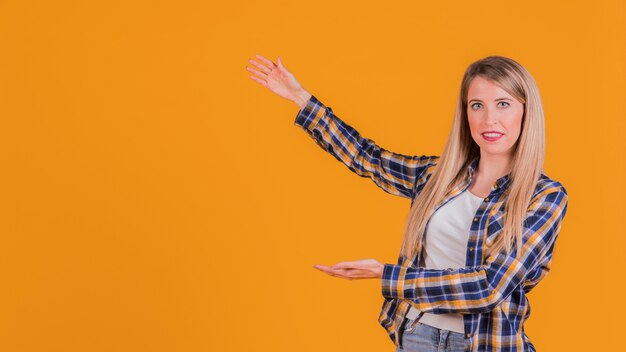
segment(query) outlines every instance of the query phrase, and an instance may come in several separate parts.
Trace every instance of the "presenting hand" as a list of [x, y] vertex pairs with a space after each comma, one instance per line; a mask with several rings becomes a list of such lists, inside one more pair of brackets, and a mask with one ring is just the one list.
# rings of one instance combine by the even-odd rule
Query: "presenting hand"
[[292, 73], [285, 68], [279, 56], [277, 65], [270, 60], [256, 53], [256, 57], [264, 64], [261, 64], [251, 59], [247, 60], [259, 69], [256, 69], [246, 66], [246, 70], [254, 74], [249, 77], [271, 91], [280, 96], [296, 103], [303, 108], [310, 95], [300, 84]]
[[350, 280], [355, 279], [382, 278], [382, 276], [384, 265], [374, 259], [364, 259], [362, 260], [341, 262], [332, 266], [314, 265], [314, 268], [318, 269], [330, 275]]

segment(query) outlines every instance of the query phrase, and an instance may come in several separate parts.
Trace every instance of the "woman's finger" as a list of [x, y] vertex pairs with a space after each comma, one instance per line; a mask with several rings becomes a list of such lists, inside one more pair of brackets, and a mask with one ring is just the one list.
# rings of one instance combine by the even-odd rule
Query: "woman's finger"
[[313, 266], [316, 268], [322, 270], [329, 270], [332, 269], [328, 266], [320, 265], [321, 264], [317, 264]]
[[371, 278], [373, 277], [371, 273], [360, 269], [341, 269], [337, 270], [333, 270], [325, 271], [329, 275], [342, 278], [351, 280], [354, 279], [358, 279]]
[[254, 74], [260, 78], [265, 80], [267, 79], [267, 75], [254, 69], [250, 67], [246, 66], [246, 69], [250, 72]]
[[355, 268], [338, 268], [336, 269], [332, 267], [320, 265], [315, 265], [314, 267], [321, 271], [322, 271], [329, 275], [336, 277], [347, 279], [351, 279], [368, 278], [372, 277], [371, 273], [366, 270]]
[[346, 268], [352, 268], [354, 267], [354, 263], [352, 262], [346, 261], [335, 264], [331, 267], [335, 269]]
[[348, 268], [346, 269], [335, 269], [335, 272], [338, 272], [343, 275], [352, 277], [356, 277], [363, 276], [363, 275], [365, 272], [365, 271], [361, 269], [352, 268]]
[[324, 272], [328, 274], [333, 274], [336, 272], [331, 268], [327, 266], [317, 265], [316, 264], [316, 269], [317, 269]]
[[252, 73], [253, 73], [260, 78], [266, 78], [267, 76], [268, 75], [255, 69], [249, 66], [246, 66], [246, 70]]
[[278, 66], [280, 69], [285, 71], [288, 72], [288, 71], [285, 66], [284, 66], [280, 57], [279, 55], [277, 61], [278, 62]]
[[341, 275], [335, 272], [328, 270], [321, 270], [325, 273], [331, 276], [338, 277], [342, 277]]
[[267, 74], [269, 74], [271, 71], [268, 67], [257, 62], [251, 59], [247, 60], [263, 72]]
[[264, 80], [262, 80], [252, 75], [251, 74], [250, 78], [259, 83], [265, 87], [267, 87], [267, 82]]
[[276, 65], [270, 60], [258, 54], [255, 55], [255, 56], [264, 63], [268, 66], [272, 68], [274, 68]]
[[316, 268], [330, 275], [335, 276], [341, 276], [342, 274], [343, 273], [338, 270], [334, 270], [333, 268], [326, 266], [320, 265], [316, 265]]

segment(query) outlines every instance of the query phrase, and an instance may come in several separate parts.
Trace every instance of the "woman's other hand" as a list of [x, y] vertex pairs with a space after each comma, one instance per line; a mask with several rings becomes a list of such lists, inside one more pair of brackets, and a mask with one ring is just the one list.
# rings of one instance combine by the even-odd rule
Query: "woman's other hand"
[[292, 73], [285, 68], [279, 56], [276, 65], [270, 60], [258, 54], [254, 55], [261, 63], [257, 62], [249, 58], [249, 62], [256, 67], [256, 69], [248, 66], [245, 68], [250, 72], [254, 74], [249, 77], [276, 94], [297, 104], [302, 109], [310, 98], [311, 94], [304, 89]]
[[330, 275], [350, 280], [355, 279], [382, 278], [382, 276], [384, 265], [374, 259], [365, 259], [361, 260], [340, 262], [332, 266], [325, 266], [317, 264], [313, 267]]

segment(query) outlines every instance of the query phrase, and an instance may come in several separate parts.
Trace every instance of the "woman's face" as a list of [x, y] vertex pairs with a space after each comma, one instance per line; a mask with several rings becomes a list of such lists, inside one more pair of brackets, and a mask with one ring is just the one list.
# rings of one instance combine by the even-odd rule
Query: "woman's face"
[[491, 155], [512, 156], [514, 146], [520, 134], [522, 118], [524, 111], [524, 105], [494, 83], [477, 75], [470, 84], [468, 95], [467, 115], [472, 137], [481, 149], [481, 156]]

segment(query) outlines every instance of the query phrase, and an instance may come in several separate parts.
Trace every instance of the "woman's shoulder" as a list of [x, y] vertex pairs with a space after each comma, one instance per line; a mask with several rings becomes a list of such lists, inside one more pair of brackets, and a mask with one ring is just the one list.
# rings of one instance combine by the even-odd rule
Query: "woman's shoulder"
[[538, 180], [534, 193], [534, 197], [538, 197], [547, 193], [561, 193], [567, 197], [567, 191], [563, 184], [559, 181], [550, 177], [545, 173], [542, 172]]

